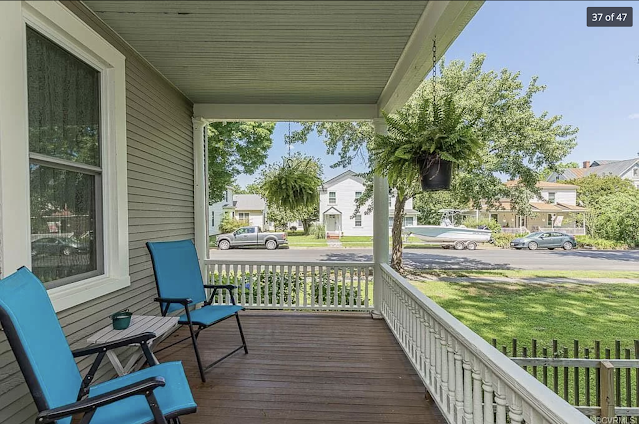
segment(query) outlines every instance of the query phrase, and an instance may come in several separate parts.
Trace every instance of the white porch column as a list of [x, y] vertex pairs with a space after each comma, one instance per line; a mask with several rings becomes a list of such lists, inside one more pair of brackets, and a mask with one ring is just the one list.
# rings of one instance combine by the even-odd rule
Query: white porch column
[[[373, 249], [374, 271], [374, 305], [373, 318], [381, 318], [380, 308], [381, 306], [381, 292], [382, 282], [380, 264], [389, 264], [389, 186], [387, 177], [375, 175], [374, 178], [373, 203]], [[376, 133], [381, 134], [387, 134], [387, 126], [384, 118], [376, 118], [373, 122]]]
[[206, 137], [204, 131], [206, 127], [207, 121], [201, 118], [193, 118], [194, 163], [194, 209], [195, 231], [195, 245], [200, 263], [200, 267], [204, 281], [206, 282], [205, 274], [204, 259], [208, 258], [207, 221], [206, 177], [205, 160]]

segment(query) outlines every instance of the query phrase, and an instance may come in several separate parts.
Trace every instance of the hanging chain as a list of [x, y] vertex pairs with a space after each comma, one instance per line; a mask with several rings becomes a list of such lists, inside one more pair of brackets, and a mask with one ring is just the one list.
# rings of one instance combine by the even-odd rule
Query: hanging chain
[[435, 116], [436, 96], [436, 87], [437, 67], [436, 44], [436, 36], [433, 40], [432, 54], [433, 64], [432, 72], [433, 98], [433, 116]]

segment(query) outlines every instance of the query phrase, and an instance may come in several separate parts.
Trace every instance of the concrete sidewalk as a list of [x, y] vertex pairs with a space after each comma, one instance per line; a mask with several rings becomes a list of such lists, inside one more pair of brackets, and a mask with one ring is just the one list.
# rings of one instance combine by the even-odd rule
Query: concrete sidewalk
[[464, 277], [454, 277], [438, 276], [418, 274], [409, 274], [406, 278], [410, 281], [420, 282], [437, 281], [441, 281], [453, 283], [502, 283], [546, 284], [586, 284], [590, 285], [607, 284], [639, 284], [639, 280], [623, 278], [593, 278], [539, 277], [510, 277], [488, 276]]

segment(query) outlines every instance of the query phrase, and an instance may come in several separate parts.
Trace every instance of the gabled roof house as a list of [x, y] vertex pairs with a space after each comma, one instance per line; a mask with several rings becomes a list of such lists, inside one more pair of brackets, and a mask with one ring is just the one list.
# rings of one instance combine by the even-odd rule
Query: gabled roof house
[[589, 175], [595, 175], [602, 176], [611, 175], [631, 180], [635, 186], [639, 188], [639, 158], [621, 160], [597, 160], [592, 162], [584, 161], [582, 168], [570, 168], [565, 170], [561, 173], [552, 173], [546, 180], [551, 182], [576, 179], [585, 177]]
[[[249, 350], [207, 371], [212, 383], [201, 384], [192, 350], [173, 347], [157, 353], [159, 361], [181, 360], [199, 409], [183, 422], [277, 422], [282, 421], [443, 422], [550, 423], [590, 424], [585, 416], [423, 294], [389, 266], [388, 181], [383, 175], [374, 176], [373, 257], [350, 262], [336, 255], [332, 260], [308, 262], [209, 255], [207, 213], [207, 122], [253, 120], [286, 121], [371, 121], [379, 134], [388, 131], [380, 111], [393, 112], [403, 105], [423, 80], [433, 64], [433, 38], [440, 58], [481, 6], [482, 1], [158, 1], [125, 0], [43, 1], [0, 1], [0, 274], [6, 276], [23, 266], [30, 267], [44, 285], [70, 347], [84, 348], [92, 335], [112, 325], [109, 316], [124, 309], [145, 318], [161, 315], [154, 271], [146, 242], [191, 240], [196, 248], [203, 281], [235, 287], [237, 303], [245, 308], [276, 311], [245, 315], [244, 327]], [[25, 358], [26, 352], [13, 349], [0, 331], [0, 423], [32, 424], [41, 410], [63, 406], [64, 401], [53, 395], [51, 405], [35, 404], [15, 355]], [[87, 219], [87, 227], [64, 235], [69, 239], [82, 238], [88, 247], [74, 255], [54, 250], [33, 255], [32, 240], [56, 230], [48, 218], [64, 210]], [[203, 356], [219, 357], [218, 348], [233, 345], [226, 320], [198, 338]], [[95, 372], [95, 382], [111, 379], [117, 372], [106, 358]], [[92, 357], [76, 360], [82, 375], [91, 367]], [[123, 362], [133, 357], [134, 348], [124, 348], [117, 354]], [[127, 423], [125, 404], [110, 405]], [[231, 299], [217, 295], [214, 304], [230, 305]], [[293, 312], [322, 310], [322, 314], [301, 314]]]

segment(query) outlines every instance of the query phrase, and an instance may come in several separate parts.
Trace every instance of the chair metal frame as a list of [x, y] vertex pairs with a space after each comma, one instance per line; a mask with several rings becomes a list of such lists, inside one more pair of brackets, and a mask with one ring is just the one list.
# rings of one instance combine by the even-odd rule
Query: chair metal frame
[[84, 414], [78, 424], [89, 424], [98, 408], [136, 395], [144, 395], [154, 418], [154, 424], [180, 424], [179, 416], [195, 412], [195, 409], [180, 410], [167, 414], [163, 414], [154, 394], [154, 390], [167, 384], [163, 378], [158, 376], [145, 379], [94, 397], [85, 397], [89, 392], [89, 387], [93, 380], [98, 369], [108, 350], [137, 344], [141, 347], [148, 365], [153, 366], [158, 365], [148, 345], [148, 341], [155, 338], [155, 334], [150, 332], [139, 334], [112, 342], [102, 343], [71, 351], [74, 358], [97, 354], [96, 358], [81, 383], [78, 393], [76, 402], [55, 408], [51, 408], [46, 399], [42, 388], [12, 320], [9, 312], [0, 306], [0, 323], [25, 379], [39, 413], [36, 419], [36, 424], [45, 424], [54, 423], [58, 420], [78, 414]]
[[[201, 324], [197, 324], [197, 329], [194, 328], [194, 324], [191, 318], [191, 306], [195, 306], [191, 298], [176, 298], [158, 297], [153, 300], [158, 302], [160, 306], [162, 316], [168, 316], [170, 304], [178, 304], [182, 305], [186, 316], [190, 334], [186, 337], [167, 345], [156, 351], [156, 353], [160, 352], [184, 341], [191, 339], [194, 350], [199, 371], [202, 382], [206, 382], [206, 378], [205, 373], [220, 362], [237, 352], [243, 349], [246, 355], [249, 353], [245, 337], [238, 312], [227, 316], [206, 325]], [[236, 348], [222, 357], [207, 365], [203, 365], [199, 351], [197, 340], [200, 332], [233, 316], [235, 316], [242, 342], [242, 345]], [[231, 284], [223, 285], [215, 285], [203, 284], [203, 289], [211, 289], [213, 290], [208, 299], [204, 302], [202, 307], [215, 307], [213, 301], [218, 290], [227, 289], [230, 295], [231, 305], [237, 305], [232, 291], [238, 288]], [[147, 247], [150, 253], [154, 271], [157, 291], [160, 293], [160, 286], [157, 277], [158, 274], [156, 266], [156, 262], [149, 242], [147, 242]], [[241, 310], [245, 310], [242, 306]]]

